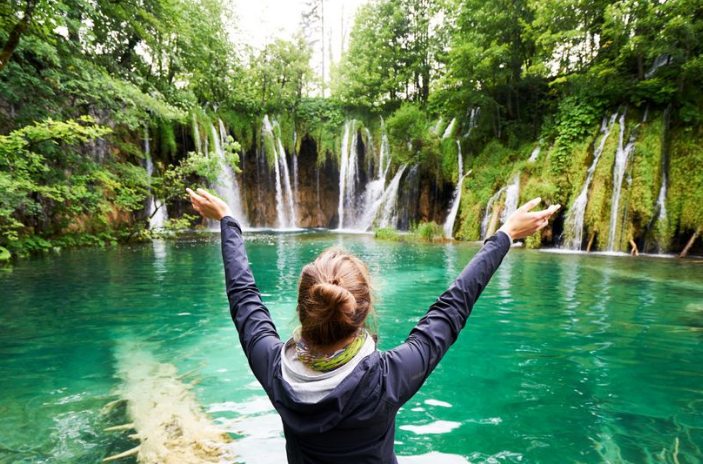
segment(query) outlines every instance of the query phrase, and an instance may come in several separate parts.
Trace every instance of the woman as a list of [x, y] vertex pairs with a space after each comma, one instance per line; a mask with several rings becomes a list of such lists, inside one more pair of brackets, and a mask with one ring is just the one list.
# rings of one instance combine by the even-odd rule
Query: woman
[[473, 305], [509, 250], [513, 240], [527, 237], [546, 226], [551, 215], [559, 209], [558, 204], [540, 212], [528, 212], [540, 202], [539, 198], [528, 202], [511, 215], [496, 235], [490, 237], [452, 285], [438, 299], [411, 332], [405, 343], [388, 352], [377, 352], [374, 339], [366, 329], [367, 317], [373, 312], [368, 269], [359, 259], [341, 250], [326, 250], [312, 263], [305, 266], [301, 274], [297, 309], [301, 326], [287, 343], [281, 341], [254, 281], [243, 242], [241, 229], [225, 202], [200, 189], [196, 193], [188, 189], [193, 206], [202, 216], [221, 221], [223, 258], [230, 311], [251, 369], [281, 416], [285, 433], [288, 462], [292, 464], [332, 463], [336, 464], [397, 463], [394, 448], [395, 417], [400, 407], [416, 393], [456, 339], [470, 314]]

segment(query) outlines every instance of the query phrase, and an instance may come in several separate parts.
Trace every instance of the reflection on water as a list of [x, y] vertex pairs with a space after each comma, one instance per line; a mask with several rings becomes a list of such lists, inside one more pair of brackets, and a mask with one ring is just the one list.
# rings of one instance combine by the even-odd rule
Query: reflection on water
[[[460, 338], [419, 393], [402, 409], [397, 418], [396, 448], [401, 463], [599, 463], [703, 463], [703, 266], [687, 261], [545, 253], [513, 248], [481, 298]], [[0, 462], [94, 462], [135, 445], [125, 434], [104, 433], [116, 418], [101, 414], [101, 408], [113, 399], [118, 384], [115, 349], [126, 341], [138, 340], [150, 344], [158, 361], [175, 365], [180, 373], [192, 371], [199, 382], [193, 390], [204, 410], [234, 438], [234, 451], [243, 463], [286, 462], [281, 422], [249, 370], [230, 319], [224, 288], [218, 236], [209, 241], [155, 241], [150, 245], [106, 250], [83, 250], [19, 262], [12, 273], [0, 275], [3, 303], [0, 315], [0, 374], [4, 382], [0, 403]], [[295, 324], [296, 284], [301, 267], [328, 246], [343, 246], [367, 261], [377, 287], [380, 349], [388, 349], [405, 340], [413, 326], [479, 248], [475, 245], [455, 243], [445, 245], [383, 242], [364, 235], [263, 232], [247, 236], [248, 254], [258, 283], [282, 337], [288, 338]]]

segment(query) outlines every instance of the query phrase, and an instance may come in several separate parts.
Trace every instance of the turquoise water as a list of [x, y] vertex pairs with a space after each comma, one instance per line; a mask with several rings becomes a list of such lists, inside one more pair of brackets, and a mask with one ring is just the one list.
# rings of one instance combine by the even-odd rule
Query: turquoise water
[[[572, 255], [513, 249], [477, 304], [464, 332], [423, 388], [399, 413], [396, 450], [405, 462], [462, 463], [703, 463], [703, 263], [670, 259]], [[116, 374], [115, 353], [134, 347], [151, 352], [161, 362], [174, 364], [181, 374], [195, 369], [195, 392], [204, 409], [236, 439], [232, 446], [241, 463], [285, 462], [280, 422], [250, 373], [229, 316], [224, 289], [219, 240], [209, 240], [166, 242], [107, 250], [81, 250], [20, 262], [12, 272], [0, 273], [0, 463], [90, 463], [135, 446], [125, 433], [104, 432], [105, 428], [127, 421], [119, 412], [101, 413], [101, 408], [113, 399], [121, 380]], [[381, 242], [370, 237], [318, 233], [258, 234], [246, 238], [253, 270], [281, 334], [287, 338], [294, 327], [295, 286], [300, 269], [325, 247], [342, 244], [368, 262], [377, 281], [380, 349], [388, 349], [402, 342], [418, 319], [479, 248], [470, 244], [427, 245]]]

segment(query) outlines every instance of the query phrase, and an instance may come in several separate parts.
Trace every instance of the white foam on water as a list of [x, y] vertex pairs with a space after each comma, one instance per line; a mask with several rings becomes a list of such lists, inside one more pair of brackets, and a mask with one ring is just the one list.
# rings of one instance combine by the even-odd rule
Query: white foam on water
[[470, 464], [470, 461], [466, 458], [460, 455], [443, 453], [435, 451], [430, 452], [425, 454], [413, 456], [397, 456], [399, 464], [425, 464], [430, 462], [434, 464]]
[[437, 406], [441, 407], [450, 408], [453, 406], [450, 403], [434, 399], [429, 399], [424, 401], [425, 404], [432, 406]]
[[250, 400], [242, 403], [233, 402], [229, 401], [220, 403], [211, 404], [207, 413], [211, 413], [227, 411], [234, 412], [245, 415], [256, 414], [275, 410], [274, 409], [268, 397], [258, 396]]
[[443, 434], [448, 433], [458, 428], [462, 425], [460, 422], [448, 421], [439, 420], [425, 425], [404, 425], [399, 427], [400, 429], [412, 432], [419, 435], [434, 434]]

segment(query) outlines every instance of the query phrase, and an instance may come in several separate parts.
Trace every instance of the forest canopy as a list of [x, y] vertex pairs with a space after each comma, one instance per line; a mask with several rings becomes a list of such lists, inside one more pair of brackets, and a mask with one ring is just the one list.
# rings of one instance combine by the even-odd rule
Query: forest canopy
[[[139, 2], [104, 0], [10, 0], [0, 4], [0, 135], [0, 248], [16, 253], [75, 243], [108, 243], [142, 236], [147, 223], [141, 213], [147, 196], [208, 172], [204, 159], [196, 159], [192, 121], [223, 120], [243, 151], [252, 150], [261, 142], [261, 119], [266, 114], [278, 115], [289, 151], [307, 135], [316, 141], [318, 151], [337, 157], [344, 118], [366, 119], [372, 129], [385, 117], [394, 166], [417, 161], [440, 181], [457, 180], [455, 145], [443, 143], [436, 132], [456, 120], [452, 135], [460, 136], [474, 163], [489, 145], [494, 148], [491, 162], [501, 164], [500, 151], [522, 152], [538, 142], [552, 147], [541, 186], [558, 201], [570, 202], [575, 167], [585, 159], [576, 153], [609, 111], [625, 106], [640, 111], [668, 111], [672, 130], [685, 135], [688, 157], [672, 160], [700, 173], [703, 157], [696, 143], [703, 121], [703, 3], [699, 0], [559, 0], [548, 2], [533, 0], [371, 0], [359, 8], [340, 61], [332, 67], [330, 80], [316, 72], [321, 25], [324, 32], [323, 0], [309, 0], [297, 35], [252, 47], [236, 39], [237, 11], [225, 0], [146, 0]], [[694, 206], [703, 200], [702, 186], [681, 187], [676, 202], [682, 222], [674, 227], [682, 233], [702, 227], [703, 216]], [[146, 158], [154, 157], [157, 178], [151, 180], [144, 172]], [[155, 139], [147, 155], [144, 134]], [[179, 202], [178, 195], [162, 194], [169, 201]], [[463, 221], [474, 217], [464, 209]]]

